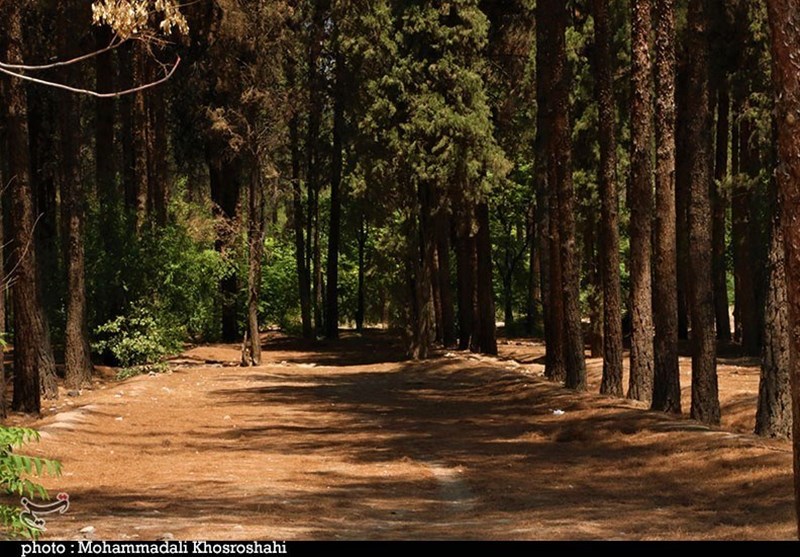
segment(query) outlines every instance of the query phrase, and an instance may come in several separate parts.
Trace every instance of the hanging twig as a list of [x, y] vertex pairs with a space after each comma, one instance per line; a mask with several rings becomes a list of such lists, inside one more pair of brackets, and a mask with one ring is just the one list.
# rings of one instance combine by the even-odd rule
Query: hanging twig
[[31, 71], [39, 71], [57, 68], [67, 66], [87, 60], [117, 48], [126, 42], [119, 39], [119, 37], [115, 35], [110, 44], [106, 47], [72, 59], [39, 65], [9, 64], [0, 61], [0, 68], [8, 70]]

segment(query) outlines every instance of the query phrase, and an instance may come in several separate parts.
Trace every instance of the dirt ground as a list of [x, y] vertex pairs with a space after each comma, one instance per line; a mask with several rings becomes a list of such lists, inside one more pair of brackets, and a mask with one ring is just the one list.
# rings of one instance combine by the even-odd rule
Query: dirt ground
[[[534, 342], [503, 342], [500, 358], [485, 358], [452, 351], [425, 362], [403, 361], [397, 342], [386, 333], [373, 332], [363, 338], [350, 333], [337, 343], [306, 344], [274, 334], [265, 336], [264, 366], [240, 369], [238, 346], [196, 347], [173, 362], [171, 373], [140, 376], [121, 382], [99, 377], [94, 388], [74, 397], [64, 395], [37, 420], [17, 416], [11, 420], [41, 429], [44, 438], [27, 452], [61, 460], [64, 475], [43, 481], [51, 493], [68, 492], [71, 504], [68, 513], [48, 519], [45, 539], [385, 539], [581, 540], [586, 539], [791, 539], [794, 535], [790, 444], [752, 436], [759, 369], [752, 362], [722, 359], [719, 372], [725, 429], [711, 429], [694, 422], [645, 411], [635, 403], [563, 390], [541, 378], [543, 346]], [[591, 392], [598, 391], [601, 361], [588, 360]], [[682, 360], [685, 412], [689, 412], [689, 361]]]

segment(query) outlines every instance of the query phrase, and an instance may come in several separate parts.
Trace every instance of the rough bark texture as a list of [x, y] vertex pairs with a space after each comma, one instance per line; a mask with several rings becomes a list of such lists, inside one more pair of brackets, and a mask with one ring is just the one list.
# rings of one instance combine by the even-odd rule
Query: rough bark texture
[[707, 0], [697, 0], [690, 3], [688, 20], [689, 44], [689, 97], [692, 101], [694, 109], [688, 131], [688, 141], [690, 157], [691, 189], [688, 213], [690, 250], [690, 287], [692, 339], [692, 394], [691, 417], [705, 423], [718, 424], [720, 420], [720, 411], [716, 365], [715, 317], [713, 299], [712, 266], [712, 243], [710, 189], [712, 177], [712, 126], [709, 72], [709, 54], [708, 21], [710, 7]]
[[656, 202], [654, 280], [654, 322], [655, 328], [654, 351], [655, 358], [652, 409], [676, 413], [681, 411], [680, 374], [678, 360], [678, 306], [675, 181], [675, 49], [674, 0], [661, 0], [656, 3], [656, 38], [655, 42], [656, 68], [655, 76], [656, 96], [655, 126], [656, 132]]
[[[304, 220], [305, 214], [302, 199], [301, 172], [301, 157], [297, 115], [293, 115], [289, 123], [289, 131], [291, 147], [292, 187], [292, 222], [294, 231], [295, 249], [295, 257], [297, 270], [301, 312], [302, 334], [304, 339], [310, 339], [314, 336], [311, 318], [311, 305], [310, 276], [306, 256], [305, 224]], [[286, 71], [291, 84], [294, 78], [294, 69], [290, 66], [290, 71]]]
[[619, 203], [617, 187], [616, 154], [616, 121], [613, 88], [609, 22], [609, 0], [593, 0], [595, 24], [596, 58], [596, 94], [599, 110], [601, 229], [600, 255], [601, 261], [601, 278], [603, 293], [603, 372], [600, 393], [620, 397], [623, 393], [623, 353], [621, 307], [619, 236]]
[[429, 184], [418, 185], [417, 225], [410, 227], [409, 242], [412, 296], [409, 338], [410, 344], [408, 352], [413, 359], [424, 359], [429, 356], [434, 336], [434, 305], [432, 291], [433, 272], [432, 267], [435, 251], [435, 242], [431, 211], [432, 207], [432, 192]]
[[[33, 238], [35, 221], [30, 176], [30, 169], [26, 98], [22, 81], [5, 78], [8, 160], [13, 238], [10, 257], [15, 267], [12, 294], [15, 336], [14, 357], [14, 388], [12, 408], [17, 411], [36, 413], [40, 412], [40, 394], [44, 394], [41, 382], [42, 378], [52, 379], [52, 384], [44, 385], [45, 390], [55, 389], [55, 366], [39, 291], [39, 284], [36, 269], [36, 246]], [[0, 6], [6, 27], [7, 49], [5, 59], [8, 63], [23, 64], [21, 11], [22, 3], [6, 2]]]
[[758, 171], [758, 164], [751, 147], [752, 123], [748, 117], [740, 119], [739, 145], [733, 147], [739, 150], [740, 173], [733, 190], [732, 199], [732, 236], [734, 257], [735, 307], [737, 338], [741, 343], [743, 352], [748, 355], [759, 355], [758, 312], [754, 258], [755, 252], [753, 239], [752, 188], [748, 179], [754, 177]]
[[[84, 239], [85, 217], [85, 202], [84, 181], [80, 173], [80, 114], [79, 97], [71, 93], [59, 94], [59, 115], [62, 191], [62, 216], [67, 233], [66, 244], [67, 287], [66, 298], [65, 349], [65, 383], [68, 388], [78, 389], [91, 384], [92, 368], [88, 335]], [[73, 45], [72, 27], [66, 23], [60, 34], [61, 49], [70, 57], [77, 55], [77, 50]], [[80, 20], [80, 6], [73, 1], [61, 3], [60, 14], [66, 22]], [[76, 66], [70, 66], [63, 72], [66, 82], [75, 82], [79, 76]]]
[[800, 285], [800, 58], [800, 10], [794, 0], [768, 0], [767, 5], [772, 36], [773, 80], [775, 85], [779, 160], [777, 175], [779, 195], [781, 206], [781, 224], [784, 236], [790, 347], [792, 397], [795, 494], [798, 534], [800, 534], [800, 371]]
[[791, 410], [790, 361], [790, 343], [787, 307], [784, 242], [783, 234], [780, 225], [779, 208], [775, 205], [772, 221], [768, 264], [769, 268], [769, 282], [766, 294], [764, 332], [764, 343], [762, 355], [755, 433], [763, 436], [783, 438], [790, 438], [792, 425]]
[[260, 294], [262, 263], [266, 222], [266, 207], [260, 168], [256, 167], [251, 170], [248, 197], [248, 324], [247, 330], [249, 341], [247, 348], [249, 359], [243, 354], [242, 362], [251, 365], [261, 365], [261, 342], [258, 315], [258, 309]]
[[450, 222], [449, 213], [446, 207], [441, 207], [435, 216], [436, 238], [436, 247], [438, 267], [438, 283], [441, 302], [441, 320], [440, 327], [442, 335], [442, 342], [445, 347], [450, 347], [456, 345], [455, 326], [455, 317], [450, 272]]
[[730, 99], [727, 77], [721, 76], [717, 85], [717, 114], [715, 160], [715, 182], [712, 186], [713, 224], [713, 257], [714, 295], [717, 338], [721, 341], [731, 341], [731, 326], [730, 322], [727, 277], [726, 250], [726, 217], [728, 201], [727, 189], [724, 184], [728, 171], [729, 127]]
[[495, 311], [492, 276], [491, 241], [489, 227], [489, 211], [487, 202], [482, 202], [477, 205], [475, 213], [478, 227], [476, 238], [477, 280], [476, 288], [477, 302], [477, 309], [479, 313], [479, 322], [477, 330], [478, 342], [478, 351], [483, 354], [497, 355]]
[[690, 149], [688, 142], [688, 128], [691, 117], [691, 110], [688, 95], [687, 65], [685, 55], [677, 69], [676, 98], [676, 184], [676, 209], [678, 268], [678, 329], [679, 339], [689, 339], [689, 249], [688, 210], [690, 191], [690, 171], [689, 167]]
[[365, 315], [365, 258], [366, 244], [368, 237], [368, 228], [366, 220], [366, 216], [361, 212], [359, 226], [357, 235], [358, 253], [358, 275], [357, 298], [357, 305], [355, 317], [356, 330], [361, 333], [364, 327]]
[[471, 215], [461, 207], [457, 214], [456, 235], [457, 283], [458, 309], [458, 348], [463, 351], [470, 347], [474, 329], [474, 294], [475, 286], [473, 269], [471, 265], [471, 253], [474, 253], [474, 238], [471, 234]]
[[[7, 201], [7, 196], [4, 192], [0, 192], [0, 338], [6, 341], [6, 297], [8, 290], [5, 271], [5, 224], [4, 211]], [[0, 108], [0, 154], [4, 154], [0, 159], [0, 184], [8, 184], [7, 155], [6, 129], [7, 131], [5, 109]], [[5, 365], [5, 346], [0, 344], [0, 418], [5, 418], [7, 414], [7, 381]], [[5, 80], [0, 80], [0, 98], [5, 98]], [[0, 39], [0, 54], [6, 51]]]
[[631, 178], [629, 195], [630, 217], [630, 285], [631, 333], [630, 372], [628, 398], [649, 402], [652, 396], [654, 369], [654, 361], [652, 295], [652, 272], [651, 267], [652, 245], [653, 190], [652, 179], [653, 107], [653, 86], [649, 38], [650, 34], [652, 6], [650, 0], [632, 0], [632, 42], [631, 167]]
[[[138, 233], [144, 225], [147, 218], [148, 196], [148, 161], [147, 154], [149, 124], [147, 114], [146, 94], [143, 90], [133, 94], [132, 107], [132, 115], [133, 135], [132, 144], [134, 173], [133, 177], [132, 206], [128, 206], [133, 212], [133, 220], [135, 229]], [[132, 58], [132, 66], [133, 84], [139, 84], [144, 83], [146, 78], [146, 59], [145, 46], [137, 43], [133, 45]]]
[[326, 338], [333, 339], [338, 337], [339, 318], [338, 291], [339, 255], [341, 212], [341, 186], [343, 169], [344, 93], [342, 79], [342, 57], [337, 54], [336, 60], [337, 72], [334, 97], [334, 110], [333, 141], [331, 172], [330, 223], [329, 225], [327, 259], [327, 293], [326, 300], [327, 306], [325, 322], [326, 326]]

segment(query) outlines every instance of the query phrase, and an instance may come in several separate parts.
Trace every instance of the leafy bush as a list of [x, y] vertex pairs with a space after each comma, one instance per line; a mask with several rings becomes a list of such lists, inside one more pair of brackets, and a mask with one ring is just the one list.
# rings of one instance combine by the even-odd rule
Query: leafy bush
[[[47, 499], [48, 495], [45, 488], [26, 477], [32, 475], [40, 476], [46, 473], [52, 476], [60, 475], [61, 467], [58, 461], [40, 458], [14, 453], [14, 449], [21, 447], [27, 443], [39, 440], [39, 432], [30, 429], [0, 426], [0, 487], [5, 495], [12, 496]], [[21, 508], [6, 504], [0, 504], [0, 522], [4, 528], [6, 537], [21, 537], [34, 538], [38, 536], [39, 531], [21, 520]]]
[[163, 357], [179, 352], [182, 347], [182, 339], [185, 333], [180, 326], [155, 317], [148, 308], [137, 308], [129, 315], [118, 317], [99, 327], [95, 331], [96, 341], [93, 346], [94, 351], [99, 354], [109, 363], [127, 368], [159, 362]]

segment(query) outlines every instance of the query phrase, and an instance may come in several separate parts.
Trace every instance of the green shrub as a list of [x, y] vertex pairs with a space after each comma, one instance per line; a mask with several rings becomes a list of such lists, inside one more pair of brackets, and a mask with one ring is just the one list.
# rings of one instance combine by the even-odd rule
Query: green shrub
[[127, 315], [118, 317], [99, 327], [95, 331], [94, 351], [110, 364], [125, 368], [158, 363], [163, 357], [180, 352], [185, 331], [174, 322], [170, 322], [163, 317], [159, 319], [148, 308], [139, 308]]
[[[60, 475], [61, 467], [58, 461], [34, 457], [15, 453], [14, 450], [30, 442], [39, 440], [39, 432], [30, 429], [0, 426], [0, 485], [4, 494], [10, 496], [48, 499], [47, 491], [40, 485], [27, 478], [32, 475], [40, 476], [46, 473], [52, 476]], [[9, 538], [23, 537], [34, 538], [38, 536], [39, 530], [31, 527], [21, 519], [21, 508], [6, 504], [0, 504], [0, 521], [5, 531], [5, 536]]]

